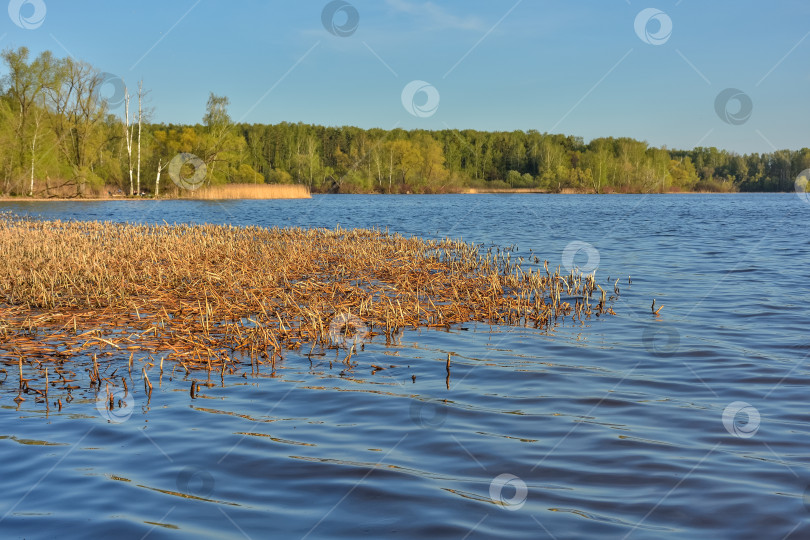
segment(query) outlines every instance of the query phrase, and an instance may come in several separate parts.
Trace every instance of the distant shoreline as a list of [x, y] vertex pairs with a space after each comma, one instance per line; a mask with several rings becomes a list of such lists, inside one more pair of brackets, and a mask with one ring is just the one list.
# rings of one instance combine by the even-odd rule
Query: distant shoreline
[[[150, 197], [53, 197], [46, 198], [38, 197], [0, 197], [0, 203], [15, 202], [21, 203], [34, 202], [101, 202], [122, 201], [133, 202], [140, 201], [145, 202], [168, 201], [197, 201], [201, 200], [214, 201], [270, 201], [288, 199], [299, 199], [303, 197], [247, 197], [243, 198], [237, 197], [225, 198], [195, 199], [183, 197], [161, 197], [157, 199]], [[622, 195], [750, 195], [756, 193], [790, 193], [783, 191], [759, 191], [755, 192], [739, 191], [679, 191], [668, 193], [556, 193], [549, 191], [521, 191], [520, 190], [473, 190], [456, 193], [396, 193], [392, 195], [426, 195], [430, 196], [453, 195], [587, 195], [601, 196]], [[338, 193], [334, 195], [344, 196], [359, 195], [374, 195], [387, 196], [389, 193]], [[312, 193], [313, 198], [322, 195], [331, 195], [328, 193]]]
[[[565, 192], [561, 193], [529, 189], [479, 190], [472, 189], [461, 192], [438, 194], [393, 194], [394, 195], [427, 195], [431, 196], [452, 195], [486, 195], [499, 194], [522, 195], [553, 195], [557, 196], [576, 195], [610, 196], [615, 195], [688, 195], [696, 194], [707, 195], [745, 195], [757, 193], [790, 193], [788, 192], [737, 192], [687, 191], [661, 193], [657, 192], [645, 193], [621, 193], [617, 192], [607, 193]], [[0, 203], [13, 202], [81, 202], [139, 201], [146, 202], [164, 201], [221, 200], [267, 200], [300, 199], [305, 197], [236, 197], [208, 198], [204, 199], [184, 197], [161, 197], [156, 199], [151, 197], [31, 197], [18, 196], [20, 197], [0, 197]], [[363, 193], [359, 194], [335, 194], [340, 196], [363, 195], [371, 195], [386, 196], [392, 194], [370, 193]], [[315, 193], [311, 196], [330, 195], [327, 193]]]
[[104, 190], [108, 194], [62, 197], [58, 196], [46, 197], [10, 196], [0, 196], [0, 202], [17, 202], [26, 201], [35, 202], [58, 201], [120, 201], [125, 200], [134, 201], [179, 200], [246, 200], [305, 199], [311, 196], [309, 189], [305, 186], [296, 184], [228, 184], [226, 185], [207, 186], [199, 189], [189, 189], [178, 192], [184, 196], [176, 196], [176, 190], [172, 193], [155, 198], [151, 195], [145, 196], [139, 196], [113, 195], [114, 191]]

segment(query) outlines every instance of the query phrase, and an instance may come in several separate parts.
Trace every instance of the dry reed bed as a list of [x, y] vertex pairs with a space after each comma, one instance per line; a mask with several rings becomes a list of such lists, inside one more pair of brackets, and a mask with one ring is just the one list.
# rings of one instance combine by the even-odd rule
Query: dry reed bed
[[31, 220], [0, 214], [0, 360], [8, 366], [20, 365], [20, 388], [27, 388], [22, 362], [39, 369], [52, 364], [52, 385], [70, 391], [74, 374], [66, 363], [73, 358], [93, 358], [93, 368], [89, 370], [90, 384], [100, 390], [102, 382], [116, 384], [116, 379], [100, 375], [96, 356], [128, 355], [130, 373], [135, 355], [150, 367], [169, 359], [186, 371], [199, 369], [235, 372], [241, 363], [274, 365], [288, 349], [316, 355], [327, 349], [348, 349], [344, 362], [350, 365], [362, 338], [385, 335], [387, 340], [403, 328], [440, 327], [471, 321], [547, 328], [565, 318], [576, 320], [611, 312], [606, 294], [591, 275], [563, 274], [547, 270], [524, 270], [508, 255], [483, 253], [476, 246], [453, 240], [430, 241], [372, 230], [289, 229], [203, 225], [149, 225]]
[[229, 199], [279, 199], [302, 198], [311, 198], [310, 192], [307, 186], [295, 184], [227, 184], [205, 187], [191, 191], [182, 191], [180, 195], [183, 198], [208, 200]]

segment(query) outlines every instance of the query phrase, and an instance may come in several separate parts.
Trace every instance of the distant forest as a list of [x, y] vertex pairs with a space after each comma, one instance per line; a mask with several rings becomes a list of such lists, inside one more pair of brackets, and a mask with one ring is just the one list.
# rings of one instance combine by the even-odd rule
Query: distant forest
[[121, 79], [73, 58], [57, 58], [48, 50], [35, 58], [24, 48], [3, 50], [0, 77], [0, 194], [44, 196], [126, 194], [176, 194], [178, 189], [169, 179], [167, 165], [179, 153], [193, 154], [206, 164], [205, 183], [215, 185], [230, 183], [295, 183], [307, 185], [313, 192], [365, 193], [450, 193], [471, 189], [534, 188], [551, 192], [632, 193], [701, 191], [790, 191], [799, 172], [810, 167], [810, 149], [781, 150], [765, 154], [738, 154], [712, 148], [678, 150], [650, 147], [647, 143], [629, 138], [601, 138], [585, 143], [582, 138], [536, 131], [486, 132], [471, 130], [390, 130], [283, 123], [271, 125], [233, 123], [228, 113], [228, 97], [211, 94], [200, 125], [150, 124], [147, 92], [141, 82], [129, 89]]

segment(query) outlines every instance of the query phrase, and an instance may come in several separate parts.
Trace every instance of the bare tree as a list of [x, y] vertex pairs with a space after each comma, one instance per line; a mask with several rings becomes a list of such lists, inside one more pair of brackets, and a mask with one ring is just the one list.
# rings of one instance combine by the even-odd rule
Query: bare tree
[[143, 86], [143, 81], [141, 80], [138, 87], [138, 126], [137, 159], [137, 192], [140, 197], [141, 192], [140, 183], [141, 145], [141, 138], [143, 114], [143, 108], [142, 104], [144, 95]]
[[65, 161], [71, 166], [78, 194], [83, 196], [88, 175], [99, 156], [98, 148], [104, 143], [101, 131], [96, 127], [102, 123], [106, 112], [106, 106], [99, 93], [103, 80], [99, 73], [86, 62], [66, 58], [59, 61], [57, 73], [46, 89], [49, 105], [50, 122], [57, 140], [57, 145]]
[[162, 171], [168, 166], [168, 162], [165, 164], [162, 163], [162, 157], [159, 157], [157, 168], [156, 180], [155, 187], [155, 198], [159, 198], [159, 193], [160, 179]]
[[133, 196], [133, 177], [132, 154], [132, 143], [133, 129], [130, 125], [130, 115], [129, 113], [130, 97], [127, 87], [125, 85], [124, 92], [125, 114], [125, 140], [127, 149], [128, 159], [129, 183], [129, 195]]
[[35, 169], [36, 153], [37, 141], [40, 129], [41, 122], [44, 115], [44, 111], [40, 109], [33, 114], [34, 124], [34, 130], [31, 145], [31, 164], [30, 177], [29, 196], [33, 196], [34, 188]]
[[[42, 93], [47, 85], [54, 63], [52, 55], [49, 51], [41, 53], [36, 59], [29, 62], [29, 51], [27, 47], [22, 47], [16, 50], [5, 50], [0, 55], [6, 64], [8, 72], [1, 80], [7, 87], [7, 95], [17, 107], [17, 116], [14, 128], [16, 137], [15, 145], [17, 154], [14, 164], [9, 167], [12, 173], [16, 168], [21, 174], [26, 168], [26, 154], [29, 148], [36, 148], [36, 141], [32, 140], [29, 146], [28, 135], [35, 139], [39, 136], [39, 130], [42, 117]], [[35, 122], [34, 133], [30, 134], [30, 126], [32, 118]], [[24, 177], [20, 174], [21, 186], [20, 191], [24, 190]], [[32, 186], [29, 192], [34, 191]]]

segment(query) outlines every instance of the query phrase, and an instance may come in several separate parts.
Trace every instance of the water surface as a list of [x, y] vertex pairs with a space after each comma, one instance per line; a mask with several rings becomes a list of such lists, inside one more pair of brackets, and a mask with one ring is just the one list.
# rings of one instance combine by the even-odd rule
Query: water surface
[[[301, 537], [563, 538], [810, 538], [810, 440], [808, 338], [810, 207], [791, 194], [753, 195], [591, 196], [511, 195], [421, 196], [316, 196], [311, 200], [259, 201], [134, 201], [3, 203], [0, 208], [49, 218], [310, 227], [379, 227], [409, 235], [462, 238], [486, 246], [517, 247], [516, 256], [536, 255], [557, 267], [571, 242], [589, 243], [599, 255], [597, 278], [608, 291], [619, 278], [615, 317], [594, 318], [583, 325], [568, 322], [551, 332], [470, 324], [443, 331], [407, 331], [395, 342], [369, 341], [350, 371], [334, 353], [311, 359], [291, 352], [271, 371], [213, 377], [194, 400], [189, 393], [190, 379], [206, 382], [206, 374], [166, 371], [149, 399], [135, 383], [131, 416], [110, 421], [96, 409], [95, 395], [86, 392], [60, 411], [29, 399], [17, 405], [16, 363], [0, 387], [0, 453], [3, 457], [0, 532], [3, 537], [52, 537], [112, 534], [141, 538]], [[129, 355], [104, 358], [104, 369], [123, 368]], [[596, 261], [581, 250], [574, 261], [583, 267]], [[651, 314], [651, 299], [664, 306], [659, 318]], [[452, 374], [448, 384], [444, 361], [452, 354]]]

